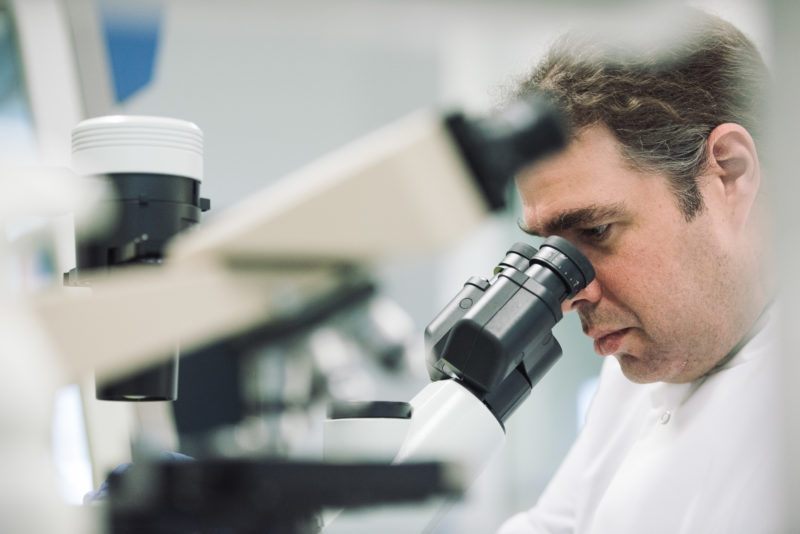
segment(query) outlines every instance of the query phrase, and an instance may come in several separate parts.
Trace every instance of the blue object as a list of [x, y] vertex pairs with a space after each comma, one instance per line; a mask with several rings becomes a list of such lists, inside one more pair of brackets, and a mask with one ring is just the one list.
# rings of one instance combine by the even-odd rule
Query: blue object
[[[114, 475], [120, 474], [122, 473], [133, 465], [130, 461], [117, 466], [110, 474], [97, 490], [91, 491], [86, 494], [83, 499], [83, 504], [86, 505], [102, 501], [108, 496], [108, 478]], [[194, 461], [192, 457], [175, 452], [165, 452], [159, 456], [159, 459], [170, 461]]]
[[150, 6], [146, 9], [140, 8], [133, 11], [120, 10], [119, 6], [104, 6], [101, 1], [99, 11], [100, 19], [107, 48], [114, 88], [116, 102], [121, 103], [146, 86], [152, 81], [156, 56], [160, 39], [162, 12], [161, 6]]

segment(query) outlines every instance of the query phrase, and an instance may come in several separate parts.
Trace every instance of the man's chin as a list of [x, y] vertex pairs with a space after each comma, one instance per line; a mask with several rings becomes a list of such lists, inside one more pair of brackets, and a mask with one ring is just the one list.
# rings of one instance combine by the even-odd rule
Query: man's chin
[[645, 384], [664, 381], [668, 374], [659, 369], [650, 368], [640, 359], [630, 354], [623, 352], [618, 352], [613, 355], [619, 362], [623, 375], [630, 381], [639, 384]]
[[619, 352], [613, 355], [619, 362], [623, 374], [629, 381], [639, 384], [645, 384], [658, 382], [675, 383], [685, 383], [692, 382], [696, 377], [687, 376], [687, 370], [683, 368], [676, 369], [667, 365], [648, 365], [642, 358], [623, 352]]

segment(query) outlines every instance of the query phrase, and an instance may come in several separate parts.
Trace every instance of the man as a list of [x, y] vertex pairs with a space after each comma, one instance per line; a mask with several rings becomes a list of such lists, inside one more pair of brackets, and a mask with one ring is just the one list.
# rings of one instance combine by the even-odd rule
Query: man
[[539, 236], [560, 235], [570, 240], [592, 261], [597, 278], [563, 307], [578, 312], [585, 333], [594, 339], [594, 350], [605, 358], [599, 389], [581, 435], [535, 507], [511, 518], [499, 529], [501, 534], [545, 532], [640, 533], [744, 533], [785, 532], [780, 473], [778, 355], [765, 235], [765, 206], [760, 191], [762, 172], [757, 149], [759, 103], [764, 98], [768, 74], [754, 45], [728, 22], [694, 10], [678, 42], [666, 48], [640, 46], [633, 51], [584, 32], [569, 34], [556, 43], [520, 91], [544, 91], [562, 108], [573, 133], [566, 149], [519, 174], [516, 182], [523, 206], [522, 229]]

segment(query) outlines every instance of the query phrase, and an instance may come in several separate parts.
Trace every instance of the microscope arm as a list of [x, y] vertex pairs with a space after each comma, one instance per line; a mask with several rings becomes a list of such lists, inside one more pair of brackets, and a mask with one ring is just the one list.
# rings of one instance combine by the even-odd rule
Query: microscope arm
[[83, 378], [87, 372], [93, 370], [98, 381], [116, 379], [161, 362], [172, 353], [179, 342], [183, 350], [190, 350], [282, 318], [294, 312], [289, 302], [301, 305], [316, 295], [324, 295], [336, 289], [342, 282], [341, 274], [328, 268], [280, 269], [249, 271], [226, 268], [218, 264], [197, 262], [191, 269], [184, 265], [168, 265], [161, 267], [129, 267], [92, 282], [92, 289], [70, 288], [33, 296], [26, 303], [39, 319], [40, 327], [57, 351], [65, 366], [65, 380], [70, 384]]

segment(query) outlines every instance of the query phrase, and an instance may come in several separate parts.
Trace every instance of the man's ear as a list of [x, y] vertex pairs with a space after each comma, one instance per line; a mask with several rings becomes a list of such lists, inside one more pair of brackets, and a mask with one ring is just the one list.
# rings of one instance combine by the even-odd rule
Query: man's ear
[[707, 164], [706, 174], [710, 181], [711, 194], [716, 196], [715, 200], [720, 203], [725, 213], [737, 227], [743, 227], [747, 222], [757, 196], [760, 184], [760, 169], [757, 152], [754, 141], [745, 128], [735, 123], [725, 123], [716, 127], [709, 135], [707, 146]]

